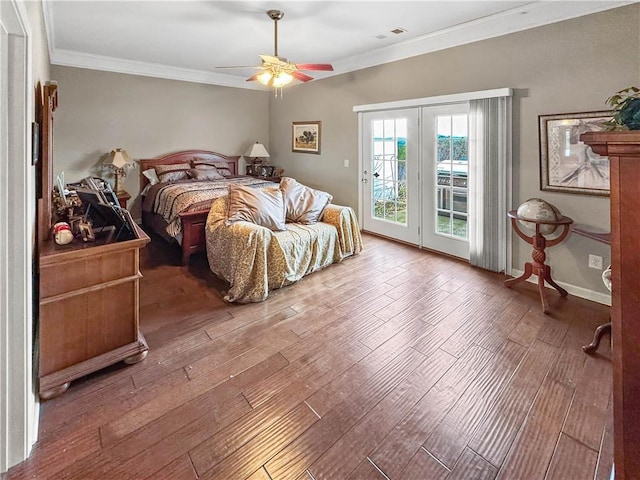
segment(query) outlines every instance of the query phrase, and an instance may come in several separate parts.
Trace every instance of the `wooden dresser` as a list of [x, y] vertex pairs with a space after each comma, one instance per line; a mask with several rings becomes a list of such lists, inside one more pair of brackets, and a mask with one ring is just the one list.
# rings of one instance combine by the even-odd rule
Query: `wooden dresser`
[[610, 161], [612, 280], [612, 339], [614, 430], [614, 460], [616, 480], [640, 480], [640, 131], [585, 133], [580, 138], [598, 154], [608, 156]]
[[58, 106], [57, 84], [51, 83], [44, 86], [38, 84], [35, 97], [36, 112], [40, 127], [40, 162], [37, 170], [38, 262], [38, 359], [39, 395], [46, 400], [65, 392], [73, 380], [123, 360], [128, 363], [138, 362], [146, 357], [148, 347], [139, 329], [139, 252], [151, 239], [136, 225], [136, 238], [125, 241], [110, 241], [107, 235], [96, 234], [96, 241], [85, 243], [78, 239], [67, 245], [57, 245], [52, 238], [53, 210], [52, 192], [54, 188], [53, 173], [53, 114]]
[[145, 358], [148, 348], [139, 328], [139, 250], [149, 242], [149, 237], [138, 227], [138, 238], [132, 240], [106, 243], [98, 237], [96, 243], [83, 243], [76, 239], [72, 244], [60, 246], [51, 241], [42, 243], [40, 254], [39, 389], [41, 399], [49, 399], [66, 391], [71, 381], [122, 360], [128, 363], [135, 363]]

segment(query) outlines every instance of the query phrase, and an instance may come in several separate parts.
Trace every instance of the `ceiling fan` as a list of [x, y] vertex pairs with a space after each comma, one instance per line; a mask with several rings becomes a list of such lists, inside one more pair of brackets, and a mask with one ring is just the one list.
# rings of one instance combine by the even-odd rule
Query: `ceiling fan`
[[[302, 72], [302, 70], [333, 71], [332, 64], [313, 64], [291, 63], [285, 58], [278, 56], [278, 21], [283, 18], [284, 12], [277, 10], [269, 10], [265, 13], [274, 21], [274, 55], [259, 55], [262, 60], [262, 64], [253, 68], [261, 70], [245, 81], [258, 81], [264, 85], [271, 86], [277, 89], [280, 89], [291, 82], [294, 78], [302, 82], [308, 82], [314, 78]], [[233, 66], [231, 67], [214, 67], [217, 68], [244, 68], [253, 66]]]

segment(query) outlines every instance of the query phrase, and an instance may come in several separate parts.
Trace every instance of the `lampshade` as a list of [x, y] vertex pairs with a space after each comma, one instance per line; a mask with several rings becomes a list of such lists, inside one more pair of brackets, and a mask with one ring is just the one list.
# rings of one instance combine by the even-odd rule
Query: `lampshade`
[[248, 152], [244, 155], [247, 157], [254, 158], [269, 158], [270, 156], [263, 144], [257, 142], [252, 145]]
[[264, 71], [260, 73], [257, 77], [258, 81], [264, 85], [269, 85], [270, 80], [273, 78], [273, 74], [268, 70], [264, 70]]
[[281, 88], [286, 85], [290, 83], [293, 79], [293, 76], [285, 72], [281, 72], [272, 79], [272, 86], [276, 88]]
[[121, 148], [117, 148], [112, 150], [110, 154], [110, 159], [109, 164], [110, 164], [117, 168], [122, 168], [126, 165], [130, 163], [130, 158], [125, 150]]
[[270, 69], [266, 69], [259, 73], [256, 78], [259, 82], [266, 86], [271, 86], [275, 88], [281, 88], [286, 85], [292, 82], [294, 77], [286, 71], [280, 69], [276, 70]]

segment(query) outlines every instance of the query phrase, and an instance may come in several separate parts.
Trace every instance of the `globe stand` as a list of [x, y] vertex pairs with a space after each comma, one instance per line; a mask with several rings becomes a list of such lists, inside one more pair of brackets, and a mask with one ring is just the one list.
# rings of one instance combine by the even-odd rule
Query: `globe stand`
[[[539, 220], [526, 218], [518, 216], [517, 211], [514, 210], [507, 213], [511, 220], [512, 227], [519, 237], [533, 246], [532, 256], [533, 262], [526, 262], [524, 268], [524, 272], [520, 277], [509, 279], [504, 281], [504, 285], [509, 288], [514, 285], [526, 280], [533, 274], [537, 275], [538, 279], [538, 287], [542, 304], [542, 309], [543, 313], [549, 313], [549, 306], [546, 294], [545, 281], [558, 291], [563, 297], [568, 295], [568, 292], [554, 282], [551, 276], [551, 270], [549, 266], [545, 264], [546, 257], [545, 248], [557, 245], [563, 241], [569, 232], [570, 226], [573, 222], [571, 218], [564, 216], [557, 220]], [[547, 240], [540, 231], [541, 225], [548, 225], [563, 226], [563, 231], [558, 237]], [[535, 233], [532, 237], [525, 234], [518, 225], [518, 221], [525, 221], [535, 224]]]

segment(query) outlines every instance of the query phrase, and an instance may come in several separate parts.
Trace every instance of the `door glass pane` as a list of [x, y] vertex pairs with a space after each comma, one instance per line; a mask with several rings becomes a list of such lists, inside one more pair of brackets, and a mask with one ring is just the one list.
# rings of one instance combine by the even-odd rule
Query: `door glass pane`
[[467, 190], [461, 190], [456, 187], [453, 191], [453, 211], [457, 213], [467, 213]]
[[437, 167], [436, 172], [436, 214], [437, 218], [436, 227], [436, 233], [463, 239], [468, 239], [467, 226], [468, 200], [467, 180], [468, 164], [468, 115], [442, 115], [437, 117], [436, 148]]
[[466, 162], [468, 157], [467, 152], [467, 140], [468, 136], [467, 125], [467, 115], [455, 115], [451, 117], [452, 119], [452, 160]]
[[451, 221], [450, 216], [446, 213], [439, 214], [437, 218], [436, 229], [437, 233], [446, 235], [450, 235], [451, 231]]
[[373, 182], [371, 182], [373, 205], [373, 216], [377, 218], [400, 224], [407, 225], [407, 205], [406, 163], [412, 159], [407, 159], [407, 133], [408, 123], [406, 118], [395, 119], [378, 120], [372, 121], [372, 149], [373, 155], [371, 169]]

